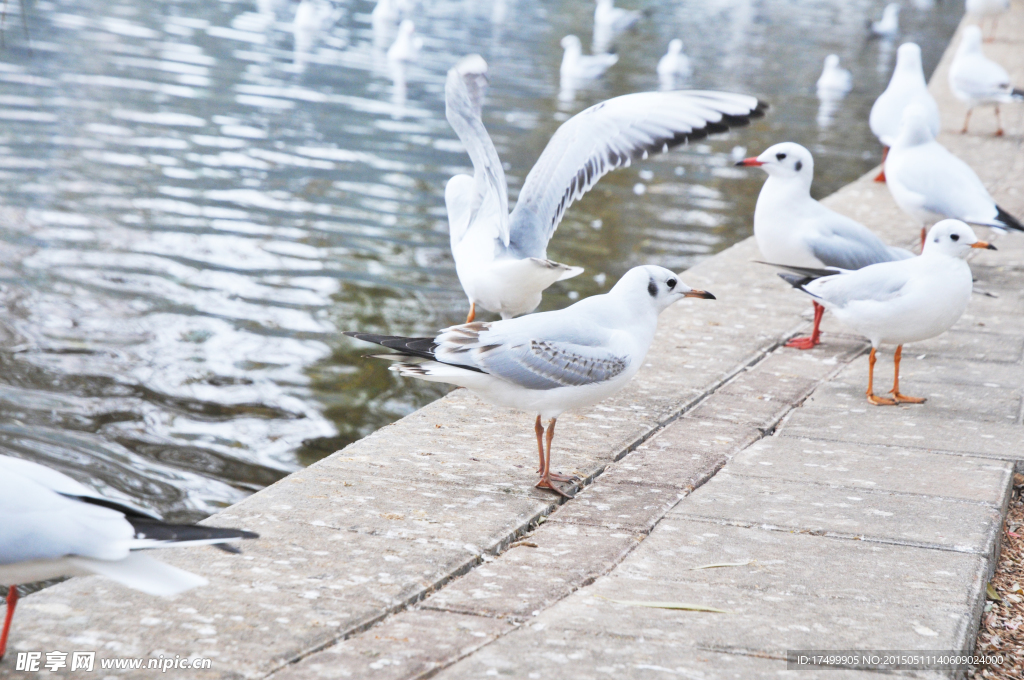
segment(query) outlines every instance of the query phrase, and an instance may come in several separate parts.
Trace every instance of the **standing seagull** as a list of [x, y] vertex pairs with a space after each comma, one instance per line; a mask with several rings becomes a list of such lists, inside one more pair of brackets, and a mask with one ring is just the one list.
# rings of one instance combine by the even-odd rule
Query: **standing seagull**
[[572, 117], [557, 130], [525, 180], [513, 211], [509, 215], [506, 179], [497, 152], [481, 121], [481, 102], [486, 82], [486, 62], [478, 55], [470, 55], [448, 72], [446, 87], [446, 114], [449, 122], [465, 146], [473, 164], [474, 176], [456, 175], [447, 184], [445, 194], [452, 248], [458, 276], [471, 305], [467, 323], [473, 321], [477, 304], [507, 319], [533, 310], [540, 303], [542, 291], [556, 281], [580, 274], [583, 269], [549, 261], [546, 254], [547, 245], [566, 210], [607, 172], [692, 139], [748, 124], [750, 119], [762, 116], [767, 106], [752, 96], [706, 91], [649, 92], [621, 96], [599, 103]]
[[[902, 395], [899, 385], [899, 369], [903, 344], [925, 340], [943, 333], [955, 324], [967, 307], [972, 291], [972, 274], [964, 258], [974, 248], [996, 249], [992, 245], [978, 240], [971, 228], [959, 220], [945, 220], [933, 226], [921, 255], [910, 259], [871, 265], [858, 270], [822, 277], [779, 274], [795, 287], [806, 292], [830, 310], [839, 321], [867, 337], [873, 345], [869, 357], [868, 401], [876, 405], [893, 405], [901, 403], [923, 403], [926, 399]], [[877, 349], [882, 344], [897, 344], [894, 359], [894, 383], [891, 398], [876, 396], [873, 391], [873, 374]]]
[[240, 530], [200, 526], [167, 524], [143, 510], [102, 496], [67, 476], [39, 464], [0, 455], [0, 583], [9, 584], [5, 621], [0, 638], [0, 660], [3, 656], [18, 596], [17, 585], [75, 575], [98, 574], [151, 595], [172, 595], [207, 583], [206, 579], [141, 554], [140, 550], [179, 546], [221, 544], [257, 537], [254, 533]]
[[991, 30], [986, 42], [990, 42], [994, 40], [999, 16], [1010, 8], [1010, 0], [965, 0], [965, 9], [968, 14], [972, 14], [978, 16], [980, 21], [990, 17], [992, 19]]
[[964, 28], [962, 39], [952, 62], [949, 72], [949, 85], [954, 95], [968, 106], [962, 133], [968, 133], [968, 125], [973, 109], [980, 105], [994, 105], [997, 124], [996, 136], [1002, 136], [1004, 132], [1001, 123], [999, 104], [1024, 100], [1024, 91], [1013, 87], [1008, 73], [1002, 66], [986, 57], [982, 50], [982, 36], [980, 27], [971, 25]]
[[[769, 175], [757, 199], [754, 216], [754, 234], [763, 257], [771, 264], [786, 267], [819, 269], [832, 268], [855, 270], [875, 263], [906, 259], [914, 256], [909, 251], [887, 246], [875, 235], [859, 222], [831, 210], [812, 198], [810, 192], [813, 176], [813, 157], [807, 149], [796, 143], [786, 142], [772, 146], [759, 156], [738, 161], [737, 166], [759, 166]], [[820, 343], [820, 324], [824, 308], [814, 300], [814, 323], [811, 336], [791, 339], [786, 346], [801, 349], [810, 349]]]
[[928, 225], [946, 218], [955, 218], [968, 223], [1004, 229], [1024, 230], [1023, 224], [997, 205], [973, 169], [936, 141], [929, 125], [928, 112], [916, 103], [905, 111], [899, 138], [893, 144], [886, 162], [887, 185], [894, 200], [902, 210], [922, 223], [922, 247]]
[[[488, 403], [537, 414], [535, 424], [541, 477], [536, 486], [566, 496], [553, 482], [573, 480], [551, 472], [551, 446], [556, 420], [565, 410], [588, 407], [620, 391], [642, 365], [655, 334], [659, 313], [683, 297], [715, 299], [711, 293], [687, 287], [675, 273], [658, 266], [639, 266], [628, 271], [607, 294], [591, 296], [564, 309], [489, 323], [479, 322], [445, 328], [435, 337], [409, 338], [349, 332], [349, 336], [399, 351], [379, 357], [397, 361], [391, 368], [404, 376], [465, 387]], [[545, 443], [542, 419], [549, 419]]]
[[884, 166], [889, 150], [899, 133], [903, 112], [908, 105], [917, 103], [925, 107], [928, 124], [933, 136], [938, 135], [940, 128], [940, 117], [937, 103], [928, 91], [924, 75], [919, 46], [913, 43], [905, 43], [898, 48], [895, 69], [887, 87], [874, 103], [869, 114], [869, 127], [883, 145], [883, 169], [874, 180], [884, 182], [886, 178]]

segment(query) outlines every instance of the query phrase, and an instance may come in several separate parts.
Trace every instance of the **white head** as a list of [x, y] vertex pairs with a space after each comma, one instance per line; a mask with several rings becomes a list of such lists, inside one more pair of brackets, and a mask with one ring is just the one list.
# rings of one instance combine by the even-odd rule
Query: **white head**
[[889, 22], [894, 21], [898, 17], [900, 10], [900, 4], [893, 2], [895, 3], [890, 3], [883, 9], [882, 22], [888, 21]]
[[834, 54], [830, 54], [825, 58], [824, 65], [824, 70], [827, 71], [833, 70], [839, 67], [840, 60], [838, 56]]
[[923, 254], [942, 254], [950, 257], [965, 258], [970, 253], [971, 249], [983, 249], [996, 250], [995, 246], [978, 239], [970, 226], [959, 220], [953, 219], [946, 219], [935, 224], [928, 233], [924, 246]]
[[805, 147], [793, 142], [784, 142], [772, 146], [755, 158], [748, 158], [740, 161], [735, 165], [760, 167], [771, 177], [791, 181], [797, 181], [806, 186], [809, 191], [813, 178], [813, 158], [811, 154]]
[[685, 297], [708, 299], [717, 299], [710, 292], [694, 289], [683, 283], [678, 275], [663, 267], [652, 265], [633, 267], [610, 290], [608, 295], [627, 296], [634, 305], [649, 304], [658, 314], [672, 304]]
[[911, 103], [904, 110], [902, 114], [900, 129], [896, 144], [902, 147], [912, 147], [930, 142], [935, 138], [930, 126], [928, 110], [921, 103]]
[[566, 35], [561, 41], [561, 45], [566, 52], [572, 51], [582, 53], [582, 47], [581, 42], [577, 36], [573, 35]]
[[895, 70], [896, 73], [918, 74], [923, 82], [924, 79], [920, 48], [917, 44], [908, 42], [901, 45], [898, 49]]
[[613, 0], [596, 0], [596, 4], [598, 8], [611, 8], [613, 5]]
[[982, 40], [982, 32], [979, 26], [973, 25], [969, 25], [964, 29], [960, 46], [959, 51], [968, 52], [981, 52]]
[[668, 52], [671, 54], [678, 54], [682, 52], [683, 46], [683, 41], [680, 39], [674, 39], [669, 42]]

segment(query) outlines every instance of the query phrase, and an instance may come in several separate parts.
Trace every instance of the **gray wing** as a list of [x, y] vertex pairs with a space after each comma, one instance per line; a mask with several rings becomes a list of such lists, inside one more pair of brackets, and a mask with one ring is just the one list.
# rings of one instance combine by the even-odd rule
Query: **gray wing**
[[914, 257], [911, 252], [898, 248], [891, 248], [864, 226], [853, 220], [833, 212], [834, 218], [806, 242], [813, 255], [827, 267], [836, 267], [847, 270], [856, 270], [872, 264]]
[[817, 279], [803, 286], [805, 291], [841, 309], [852, 302], [883, 302], [900, 296], [911, 279], [911, 272], [905, 267], [887, 266], [891, 263], [885, 263], [878, 265], [870, 266], [857, 271]]
[[606, 173], [652, 153], [660, 152], [691, 139], [699, 139], [713, 133], [748, 124], [751, 118], [762, 116], [767, 106], [752, 96], [712, 91], [675, 91], [638, 93], [617, 97], [588, 108], [565, 122], [556, 132], [526, 179], [510, 218], [512, 246], [521, 256], [543, 257], [547, 245], [565, 211]]
[[487, 82], [487, 65], [483, 58], [474, 54], [463, 58], [448, 72], [445, 86], [446, 118], [467, 150], [474, 168], [474, 191], [469, 221], [471, 225], [485, 199], [489, 194], [498, 201], [499, 222], [498, 231], [503, 243], [507, 246], [509, 242], [508, 193], [505, 175], [496, 150], [481, 120], [481, 106]]
[[436, 358], [447, 363], [472, 367], [526, 388], [544, 390], [562, 387], [596, 384], [609, 380], [626, 370], [629, 364], [628, 357], [618, 355], [599, 344], [591, 345], [566, 340], [534, 339], [524, 336], [519, 339], [503, 338], [499, 335], [489, 333], [489, 324], [468, 324], [447, 329], [437, 338]]

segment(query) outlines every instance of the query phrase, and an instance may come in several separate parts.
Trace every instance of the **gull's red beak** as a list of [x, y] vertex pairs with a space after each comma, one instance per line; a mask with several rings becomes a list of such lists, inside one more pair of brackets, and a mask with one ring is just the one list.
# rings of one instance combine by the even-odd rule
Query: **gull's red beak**
[[971, 244], [971, 248], [986, 249], [993, 250], [997, 250], [995, 246], [987, 242], [983, 241], [978, 241], [973, 244]]
[[759, 161], [756, 157], [749, 157], [751, 158], [746, 158], [740, 161], [735, 164], [737, 166], [746, 166], [753, 167], [762, 166], [763, 162]]

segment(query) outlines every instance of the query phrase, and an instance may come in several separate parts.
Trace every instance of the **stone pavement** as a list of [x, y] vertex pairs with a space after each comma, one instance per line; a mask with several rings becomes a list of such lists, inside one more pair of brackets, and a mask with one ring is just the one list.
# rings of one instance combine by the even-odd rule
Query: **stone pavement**
[[[211, 671], [188, 671], [189, 678], [456, 678], [517, 677], [866, 678], [878, 675], [855, 671], [785, 671], [786, 649], [971, 650], [1014, 468], [1024, 457], [1022, 414], [1024, 331], [1024, 234], [1007, 234], [972, 261], [979, 291], [955, 331], [906, 349], [902, 378], [907, 393], [928, 397], [927, 404], [876, 408], [865, 402], [866, 344], [826, 320], [823, 346], [804, 353], [779, 346], [806, 325], [807, 301], [758, 264], [756, 246], [749, 239], [686, 272], [685, 282], [716, 293], [716, 302], [687, 300], [666, 311], [647, 365], [624, 392], [589, 411], [560, 418], [555, 467], [583, 476], [586, 486], [565, 505], [533, 488], [533, 419], [486, 406], [460, 390], [249, 498], [208, 521], [258, 530], [262, 536], [237, 557], [205, 549], [174, 553], [168, 561], [209, 576], [212, 585], [171, 599], [150, 598], [95, 578], [75, 579], [25, 598], [15, 619], [10, 651], [98, 649], [101, 657], [199, 656], [214, 659]], [[947, 94], [949, 50], [931, 84], [944, 115], [943, 143], [975, 167], [1006, 210], [1024, 216], [1024, 159], [1021, 108], [1005, 110], [1006, 137], [993, 139], [991, 112], [976, 112], [969, 137], [958, 135], [964, 109]], [[885, 187], [864, 178], [826, 200], [894, 242], [912, 243], [918, 230], [893, 204]], [[1024, 83], [1024, 6], [1017, 2], [987, 51]], [[721, 613], [655, 609], [628, 602], [685, 602], [725, 610]], [[891, 349], [877, 365], [882, 386], [891, 372]], [[29, 678], [5, 661], [0, 677]], [[144, 669], [115, 677], [153, 677]]]

